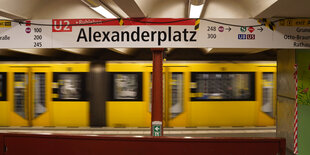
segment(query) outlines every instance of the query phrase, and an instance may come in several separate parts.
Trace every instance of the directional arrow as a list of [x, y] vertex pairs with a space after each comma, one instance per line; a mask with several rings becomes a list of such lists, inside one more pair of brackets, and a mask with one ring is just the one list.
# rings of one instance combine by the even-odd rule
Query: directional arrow
[[261, 33], [263, 30], [263, 28], [261, 27], [258, 29], [256, 30], [259, 30]]
[[229, 27], [225, 29], [228, 30], [229, 33], [231, 30], [231, 28]]
[[160, 128], [156, 126], [155, 129], [155, 131], [159, 131]]

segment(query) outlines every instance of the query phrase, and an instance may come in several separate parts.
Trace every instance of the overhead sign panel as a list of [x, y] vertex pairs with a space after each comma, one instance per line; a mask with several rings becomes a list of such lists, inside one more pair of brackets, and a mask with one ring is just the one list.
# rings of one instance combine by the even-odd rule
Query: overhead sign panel
[[21, 22], [17, 22], [4, 20], [0, 20], [0, 48], [111, 48], [115, 47], [136, 48], [162, 48], [167, 47], [190, 48], [264, 48], [310, 48], [310, 20], [306, 19], [285, 19], [281, 20], [277, 19], [261, 20], [265, 23], [260, 23], [254, 19], [159, 19], [145, 18], [143, 19], [64, 19], [42, 20], [36, 20]]

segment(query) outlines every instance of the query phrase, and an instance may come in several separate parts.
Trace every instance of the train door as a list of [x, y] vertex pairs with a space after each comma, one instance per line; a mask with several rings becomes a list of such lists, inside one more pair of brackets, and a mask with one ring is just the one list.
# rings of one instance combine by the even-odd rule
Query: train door
[[[188, 101], [188, 91], [185, 90], [189, 90], [188, 86], [185, 81], [189, 81], [189, 76], [187, 71], [188, 67], [178, 67], [164, 66], [163, 69], [163, 121], [165, 127], [186, 126], [187, 122], [186, 109]], [[150, 102], [152, 102], [152, 86], [151, 84], [150, 91]], [[150, 78], [150, 79], [152, 83], [152, 74]], [[151, 108], [151, 103], [150, 105], [150, 110]]]
[[48, 84], [51, 80], [51, 73], [49, 67], [21, 67], [11, 67], [11, 84], [9, 89], [12, 106], [10, 121], [10, 126], [48, 126], [50, 123], [49, 119], [50, 105], [50, 96], [51, 92], [50, 84]]
[[258, 114], [257, 125], [260, 126], [266, 125], [270, 126], [275, 125], [276, 103], [276, 71], [277, 67], [259, 67], [259, 79], [258, 96], [258, 107]]

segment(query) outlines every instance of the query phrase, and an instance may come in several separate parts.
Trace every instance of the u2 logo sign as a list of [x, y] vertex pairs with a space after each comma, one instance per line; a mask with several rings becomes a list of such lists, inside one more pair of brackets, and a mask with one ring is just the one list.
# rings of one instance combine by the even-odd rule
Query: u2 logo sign
[[69, 20], [55, 19], [57, 20], [52, 20], [52, 24], [53, 24], [52, 28], [52, 32], [72, 32], [72, 26], [70, 26], [70, 22]]

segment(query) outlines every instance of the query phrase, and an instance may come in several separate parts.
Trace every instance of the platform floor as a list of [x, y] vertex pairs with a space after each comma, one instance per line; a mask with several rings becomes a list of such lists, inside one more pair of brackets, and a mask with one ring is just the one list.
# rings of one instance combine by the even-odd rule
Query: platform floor
[[[182, 127], [164, 128], [164, 136], [174, 136], [181, 137], [179, 136], [185, 137], [183, 136], [192, 137], [276, 137], [276, 129], [273, 125], [268, 127], [198, 127], [192, 128]], [[125, 128], [101, 127], [17, 127], [11, 126], [13, 127], [0, 127], [0, 133], [21, 133], [19, 132], [26, 133], [30, 133], [53, 134], [69, 134], [90, 135], [109, 135], [132, 136], [150, 136], [150, 128], [131, 127]]]

